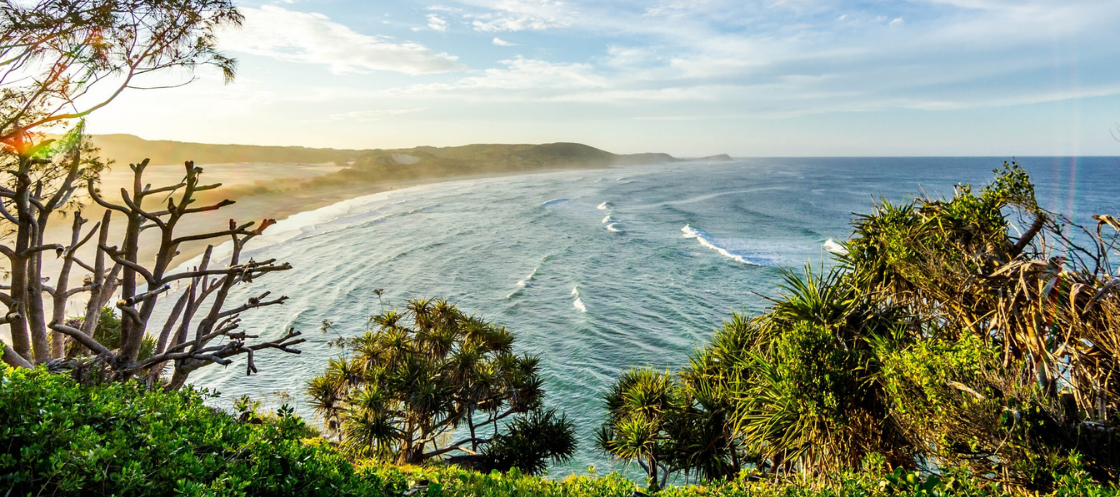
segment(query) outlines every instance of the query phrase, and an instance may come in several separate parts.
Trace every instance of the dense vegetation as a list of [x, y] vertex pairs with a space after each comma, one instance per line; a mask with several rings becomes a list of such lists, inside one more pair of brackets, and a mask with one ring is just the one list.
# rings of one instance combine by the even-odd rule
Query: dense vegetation
[[[235, 416], [202, 404], [209, 394], [189, 389], [172, 392], [146, 389], [134, 382], [82, 385], [67, 377], [36, 369], [0, 368], [0, 448], [0, 487], [6, 495], [255, 496], [398, 496], [410, 490], [427, 496], [632, 497], [643, 489], [619, 475], [574, 476], [552, 481], [516, 471], [483, 473], [446, 466], [396, 466], [370, 462], [351, 462], [328, 441], [314, 436], [314, 430], [283, 406], [275, 415], [255, 412], [251, 403], [239, 402], [242, 411]], [[810, 485], [801, 480], [776, 478], [759, 481], [749, 477], [698, 487], [669, 487], [660, 494], [666, 497], [721, 496], [861, 496], [1010, 495], [1008, 488], [959, 474], [931, 478], [907, 471], [870, 468], [866, 471], [834, 474], [828, 482]], [[1054, 496], [1118, 494], [1094, 483], [1075, 458], [1067, 472], [1055, 475]]]
[[[1108, 256], [1120, 225], [1110, 216], [1100, 216], [1098, 229], [1072, 237], [1070, 223], [1038, 207], [1028, 176], [1013, 163], [977, 192], [963, 184], [952, 199], [921, 198], [903, 205], [882, 201], [873, 213], [858, 218], [845, 255], [834, 268], [785, 273], [783, 292], [760, 317], [736, 316], [676, 375], [640, 369], [624, 373], [606, 399], [610, 415], [599, 436], [599, 447], [616, 458], [638, 462], [658, 484], [673, 470], [703, 478], [730, 477], [749, 465], [768, 473], [822, 479], [873, 464], [935, 474], [964, 470], [982, 478], [1030, 490], [1051, 490], [1076, 458], [1097, 481], [1115, 483], [1120, 475], [1120, 451], [1116, 451], [1120, 390], [1112, 374], [1120, 364], [1120, 301]], [[1023, 228], [1019, 237], [1012, 236], [1013, 222]]]
[[653, 153], [622, 155], [616, 154], [578, 143], [553, 143], [536, 145], [478, 144], [454, 147], [417, 147], [409, 149], [377, 150], [366, 151], [359, 155], [351, 167], [307, 181], [307, 187], [341, 185], [395, 180], [396, 181], [487, 174], [542, 171], [551, 169], [602, 168], [615, 165], [662, 163], [680, 161], [667, 154]]
[[[564, 415], [542, 408], [544, 393], [538, 371], [539, 358], [532, 356], [518, 356], [513, 353], [514, 334], [475, 316], [468, 316], [445, 300], [416, 299], [409, 301], [402, 313], [394, 309], [370, 318], [371, 329], [358, 337], [340, 343], [352, 350], [352, 356], [330, 361], [325, 373], [310, 380], [308, 392], [328, 434], [336, 434], [347, 452], [355, 457], [394, 461], [400, 464], [416, 464], [447, 455], [457, 464], [485, 470], [496, 469], [506, 471], [515, 466], [532, 475], [544, 472], [547, 461], [562, 462], [570, 458], [575, 449], [574, 426]], [[468, 431], [459, 441], [445, 440], [460, 426]], [[499, 422], [509, 418], [504, 430], [499, 430]]]

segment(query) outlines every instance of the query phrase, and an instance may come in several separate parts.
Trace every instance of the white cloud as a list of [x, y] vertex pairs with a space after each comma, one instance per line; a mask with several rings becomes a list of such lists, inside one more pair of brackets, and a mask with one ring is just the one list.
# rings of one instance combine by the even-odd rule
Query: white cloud
[[462, 88], [515, 90], [560, 89], [603, 87], [608, 86], [608, 79], [595, 74], [591, 64], [573, 63], [555, 63], [539, 60], [518, 58], [500, 61], [505, 67], [487, 69], [482, 76], [463, 78], [452, 86]]
[[448, 29], [448, 25], [447, 21], [441, 18], [435, 14], [428, 14], [427, 17], [428, 23], [428, 27], [436, 31], [444, 32]]
[[581, 63], [555, 63], [541, 60], [518, 58], [498, 61], [503, 67], [489, 68], [474, 76], [465, 77], [449, 83], [423, 84], [381, 91], [382, 98], [453, 98], [466, 97], [491, 100], [515, 101], [528, 99], [539, 100], [578, 91], [607, 88], [611, 83], [610, 79], [595, 73], [593, 65]]
[[494, 37], [492, 43], [497, 46], [508, 47], [516, 46], [517, 44], [507, 41], [497, 37]]
[[326, 65], [332, 73], [360, 73], [372, 71], [391, 71], [414, 75], [452, 71], [463, 68], [455, 56], [434, 51], [422, 45], [410, 42], [396, 43], [385, 37], [360, 34], [322, 14], [297, 12], [266, 5], [259, 9], [247, 8], [239, 9], [246, 16], [242, 29], [223, 33], [220, 37], [223, 47], [229, 50], [275, 58], [294, 62]]
[[577, 22], [578, 13], [569, 2], [555, 0], [459, 0], [472, 8], [466, 9], [452, 9], [440, 6], [430, 8], [460, 15], [465, 20], [469, 21], [475, 30], [483, 32], [530, 31], [540, 31], [555, 28], [568, 27]]
[[487, 32], [519, 31], [532, 30], [537, 31], [560, 27], [564, 27], [568, 25], [567, 23], [553, 19], [540, 18], [528, 16], [488, 16], [483, 19], [476, 19], [472, 22], [472, 26], [478, 31]]
[[899, 17], [891, 20], [888, 24], [890, 26], [899, 26], [903, 24], [904, 24], [904, 22], [903, 18]]

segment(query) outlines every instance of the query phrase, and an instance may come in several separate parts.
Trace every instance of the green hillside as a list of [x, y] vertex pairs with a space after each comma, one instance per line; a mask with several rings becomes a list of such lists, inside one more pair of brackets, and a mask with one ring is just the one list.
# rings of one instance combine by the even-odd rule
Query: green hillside
[[591, 169], [622, 165], [632, 165], [677, 162], [682, 161], [664, 153], [616, 154], [578, 143], [553, 143], [537, 145], [515, 144], [477, 144], [453, 147], [435, 147], [425, 146], [406, 149], [372, 150], [361, 153], [351, 167], [312, 181], [319, 184], [340, 184], [358, 182], [417, 179], [501, 173], [526, 172], [561, 169]]

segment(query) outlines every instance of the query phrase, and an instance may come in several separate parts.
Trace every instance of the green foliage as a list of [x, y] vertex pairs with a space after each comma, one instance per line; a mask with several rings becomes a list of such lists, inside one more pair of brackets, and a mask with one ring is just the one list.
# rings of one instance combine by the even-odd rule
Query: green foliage
[[[633, 369], [623, 373], [605, 396], [608, 417], [597, 433], [597, 447], [616, 459], [638, 464], [648, 476], [651, 490], [665, 487], [670, 476], [677, 471], [706, 480], [733, 478], [748, 457], [743, 451], [739, 440], [732, 432], [731, 420], [735, 407], [729, 396], [729, 387], [735, 373], [724, 367], [735, 362], [723, 362], [723, 348], [696, 352], [688, 369], [675, 375], [646, 368]], [[728, 333], [721, 335], [731, 342], [742, 336], [730, 325]]]
[[[569, 497], [630, 497], [641, 495], [639, 486], [616, 473], [603, 476], [572, 476], [549, 480], [516, 471], [484, 473], [450, 466], [402, 467], [369, 461], [355, 468], [334, 445], [321, 438], [299, 438], [308, 433], [306, 425], [286, 407], [274, 414], [259, 412], [257, 403], [241, 398], [236, 405], [244, 421], [203, 405], [204, 394], [188, 389], [173, 392], [147, 391], [130, 382], [84, 386], [67, 377], [38, 370], [0, 368], [0, 446], [7, 448], [0, 456], [0, 487], [10, 491], [7, 495], [123, 495], [260, 496], [313, 495], [398, 496], [403, 494], [448, 497]], [[960, 471], [938, 477], [878, 465], [863, 472], [839, 472], [815, 482], [783, 477], [758, 478], [758, 474], [747, 471], [726, 481], [698, 486], [667, 487], [658, 494], [665, 497], [723, 496], [728, 497], [766, 496], [811, 497], [865, 496], [870, 497], [956, 495], [961, 496], [1012, 495], [1008, 488]], [[1065, 471], [1053, 474], [1052, 496], [1120, 496], [1116, 489], [1095, 484], [1075, 454], [1066, 461]]]
[[[119, 317], [111, 307], [103, 307], [92, 337], [110, 350], [118, 349], [121, 345], [121, 322]], [[154, 338], [145, 335], [142, 339], [138, 360], [142, 361], [149, 358], [154, 354], [157, 344]], [[88, 353], [88, 349], [73, 341], [69, 344], [68, 355], [71, 356], [83, 353]], [[81, 321], [74, 322], [76, 328], [80, 327]]]
[[538, 409], [516, 417], [507, 425], [505, 433], [497, 432], [486, 446], [484, 454], [488, 460], [487, 465], [505, 473], [515, 468], [530, 475], [539, 475], [544, 473], [550, 460], [554, 463], [566, 462], [575, 451], [574, 424], [562, 414], [558, 415], [555, 409], [544, 410]]
[[[635, 460], [648, 468], [700, 470], [699, 452], [683, 449], [698, 440], [729, 449], [720, 470], [703, 469], [702, 475], [725, 475], [753, 465], [768, 474], [799, 474], [819, 483], [856, 470], [870, 460], [883, 469], [896, 468], [885, 487], [918, 495], [937, 495], [946, 480], [909, 473], [923, 469], [944, 475], [966, 470], [1018, 489], [1053, 490], [1074, 470], [1106, 483], [1120, 478], [1117, 413], [1120, 389], [1113, 373], [1120, 369], [1120, 344], [1113, 331], [1120, 325], [1120, 295], [1112, 292], [1106, 252], [1111, 243], [1098, 234], [1098, 247], [1085, 249], [1069, 239], [1058, 216], [1038, 208], [1029, 176], [1014, 162], [997, 171], [995, 180], [980, 189], [961, 184], [951, 199], [920, 198], [904, 204], [879, 203], [872, 214], [857, 217], [847, 253], [836, 267], [797, 274], [784, 270], [780, 294], [765, 313], [750, 320], [736, 314], [680, 374], [626, 371], [607, 395], [608, 424], [600, 433], [600, 446], [620, 459]], [[697, 411], [717, 415], [690, 419]], [[717, 439], [704, 436], [724, 430]]]
[[289, 411], [282, 411], [274, 421], [260, 424], [238, 422], [234, 417], [204, 406], [205, 393], [187, 389], [175, 392], [147, 391], [132, 383], [111, 383], [84, 387], [68, 377], [37, 370], [7, 369], [0, 372], [0, 445], [6, 449], [0, 457], [0, 488], [12, 488], [12, 495], [245, 495], [376, 495], [384, 489], [378, 479], [359, 479], [346, 459], [324, 443], [299, 439], [305, 423]]
[[[354, 457], [372, 457], [414, 464], [455, 452], [480, 452], [478, 448], [499, 440], [503, 444], [484, 457], [458, 461], [475, 465], [518, 464], [527, 472], [541, 471], [545, 460], [563, 461], [570, 457], [575, 446], [573, 425], [562, 416], [538, 412], [544, 393], [538, 371], [538, 358], [513, 354], [513, 335], [507, 330], [474, 316], [467, 316], [445, 300], [411, 300], [403, 313], [392, 309], [370, 319], [371, 330], [349, 342], [352, 357], [331, 360], [325, 373], [309, 381], [308, 393], [328, 433], [338, 435], [344, 448]], [[498, 422], [512, 415], [526, 415], [509, 425], [505, 438], [498, 437]], [[462, 425], [470, 435], [457, 444], [443, 440]], [[513, 445], [523, 446], [531, 442], [539, 444], [515, 456], [507, 451]], [[525, 438], [520, 431], [532, 432], [549, 438]]]
[[867, 428], [868, 407], [875, 405], [864, 385], [866, 372], [859, 353], [851, 349], [845, 349], [824, 326], [801, 322], [785, 331], [774, 341], [771, 353], [767, 356], [757, 355], [752, 366], [755, 382], [745, 387], [740, 394], [744, 400], [740, 405], [739, 427], [751, 446], [774, 464], [810, 460], [827, 469], [850, 467], [853, 461], [863, 460], [862, 448], [849, 442], [860, 440], [859, 433]]

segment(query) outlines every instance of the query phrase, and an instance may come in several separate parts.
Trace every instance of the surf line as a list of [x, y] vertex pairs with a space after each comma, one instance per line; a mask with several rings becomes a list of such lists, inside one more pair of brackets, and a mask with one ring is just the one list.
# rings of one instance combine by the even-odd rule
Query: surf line
[[573, 302], [573, 307], [577, 310], [582, 313], [587, 313], [587, 308], [581, 299], [581, 295], [578, 289], [578, 286], [574, 286], [570, 294], [576, 298]]
[[724, 256], [745, 264], [757, 266], [761, 266], [761, 264], [751, 261], [741, 255], [720, 246], [713, 241], [707, 233], [702, 230], [692, 227], [687, 224], [681, 230], [684, 234], [684, 238], [695, 238], [702, 246], [716, 251]]

